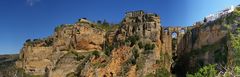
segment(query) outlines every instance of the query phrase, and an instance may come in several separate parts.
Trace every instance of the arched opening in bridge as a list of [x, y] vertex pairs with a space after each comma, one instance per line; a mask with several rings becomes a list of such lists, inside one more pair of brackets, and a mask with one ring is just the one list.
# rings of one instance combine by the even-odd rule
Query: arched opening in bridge
[[174, 32], [171, 34], [172, 38], [172, 49], [173, 51], [177, 50], [177, 46], [176, 48], [177, 44], [177, 36], [178, 36], [176, 32]]
[[171, 65], [171, 69], [170, 67], [171, 73], [176, 75], [176, 77], [186, 77], [186, 73], [187, 73], [186, 69], [186, 65], [184, 64], [188, 61], [184, 61], [186, 60], [184, 56], [183, 58], [180, 54], [179, 56], [178, 50], [179, 49], [177, 49], [181, 38], [177, 38], [179, 37], [183, 37], [182, 36], [183, 33], [184, 35], [185, 31], [186, 30], [182, 29], [171, 33], [172, 41], [172, 57], [173, 63]]
[[184, 28], [183, 30], [182, 28], [179, 32], [182, 34], [186, 33], [185, 32]]
[[172, 59], [175, 61], [177, 57], [177, 51], [176, 53], [177, 49], [177, 45], [178, 43], [177, 39], [178, 35], [177, 32], [173, 32], [172, 34], [171, 32], [172, 42]]
[[168, 33], [168, 29], [164, 29], [165, 34], [167, 31]]
[[177, 46], [177, 39], [178, 35], [177, 32], [173, 32], [171, 33], [172, 47], [172, 60], [175, 62], [171, 64], [171, 72], [172, 74], [176, 74], [176, 69], [175, 68], [176, 64], [175, 60], [176, 62], [177, 56], [177, 52], [176, 54]]

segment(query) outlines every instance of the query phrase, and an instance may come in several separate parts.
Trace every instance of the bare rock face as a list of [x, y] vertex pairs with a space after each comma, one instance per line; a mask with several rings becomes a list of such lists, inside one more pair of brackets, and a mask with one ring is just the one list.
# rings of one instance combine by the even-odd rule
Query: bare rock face
[[123, 39], [122, 37], [137, 35], [141, 37], [148, 38], [154, 41], [159, 40], [160, 34], [160, 17], [158, 15], [150, 13], [146, 13], [146, 15], [143, 11], [139, 10], [141, 11], [128, 12], [126, 13], [126, 17], [123, 19], [122, 24], [122, 25], [119, 31], [118, 30], [119, 34], [118, 39]]
[[57, 62], [55, 67], [49, 72], [48, 73], [49, 75], [47, 76], [52, 77], [66, 77], [67, 75], [68, 74], [75, 71], [80, 63], [81, 62], [75, 59], [77, 57], [76, 55], [71, 53], [68, 53], [66, 54], [62, 57], [60, 57], [62, 58], [57, 61], [59, 62]]
[[103, 44], [105, 40], [104, 35], [105, 37], [105, 32], [102, 31], [97, 29], [92, 28], [92, 29], [88, 26], [89, 27], [84, 26], [86, 27], [79, 27], [80, 32], [81, 30], [80, 34], [77, 34], [75, 38], [76, 42], [76, 48], [78, 49], [93, 50], [93, 49], [96, 50], [102, 50], [102, 49], [101, 45]]
[[[113, 50], [112, 57], [110, 61], [106, 61], [108, 62], [104, 67], [98, 68], [97, 69], [90, 66], [90, 68], [87, 64], [86, 67], [82, 70], [85, 71], [81, 73], [81, 76], [92, 77], [96, 76], [109, 77], [122, 76], [118, 74], [123, 70], [121, 70], [122, 64], [128, 60], [130, 56], [131, 55], [126, 53], [130, 53], [131, 48], [126, 46], [123, 46], [119, 48]], [[101, 62], [101, 58], [97, 59], [92, 58], [90, 63], [91, 63], [95, 64], [99, 59]]]
[[194, 46], [194, 48], [201, 48], [201, 46], [214, 44], [215, 43], [219, 41], [224, 37], [225, 37], [227, 32], [226, 30], [222, 30], [224, 26], [220, 24], [216, 25], [214, 25], [210, 26], [212, 27], [208, 26], [205, 28], [200, 29], [198, 36], [198, 37]]
[[101, 31], [103, 30], [96, 29], [91, 27], [91, 24], [85, 23], [78, 23], [76, 24], [68, 27], [64, 27], [58, 31], [56, 31], [55, 35], [56, 39], [54, 45], [55, 46], [59, 48], [59, 50], [64, 50], [72, 48], [74, 49], [81, 50], [102, 50], [101, 46], [105, 40], [104, 35], [105, 37], [105, 32]]
[[25, 69], [25, 72], [28, 73], [35, 75], [41, 75], [45, 73], [46, 71], [45, 72], [46, 66], [47, 66], [51, 64], [51, 62], [48, 58], [53, 52], [52, 47], [38, 47], [26, 46], [22, 49], [22, 53], [20, 55], [21, 57], [20, 58], [21, 62], [20, 66], [17, 65], [17, 67], [23, 67], [21, 68]]
[[[27, 41], [21, 51], [20, 56], [20, 60], [16, 62], [16, 67], [24, 69], [25, 73], [32, 75], [37, 75], [55, 77], [64, 77], [70, 72], [76, 71], [73, 69], [77, 67], [79, 63], [73, 58], [67, 59], [69, 58], [61, 58], [63, 57], [67, 54], [73, 51], [78, 52], [87, 52], [96, 50], [100, 51], [102, 50], [102, 46], [101, 46], [104, 42], [105, 40], [104, 35], [105, 37], [105, 32], [101, 31], [103, 30], [96, 29], [91, 26], [92, 24], [81, 21], [81, 24], [80, 22], [76, 24], [72, 25], [68, 24], [60, 26], [55, 29], [55, 34], [52, 36], [48, 38], [44, 39], [37, 39], [33, 41], [29, 40]], [[73, 56], [68, 56], [71, 57], [75, 57]], [[73, 64], [68, 64], [71, 63]], [[53, 69], [56, 68], [58, 69]]]

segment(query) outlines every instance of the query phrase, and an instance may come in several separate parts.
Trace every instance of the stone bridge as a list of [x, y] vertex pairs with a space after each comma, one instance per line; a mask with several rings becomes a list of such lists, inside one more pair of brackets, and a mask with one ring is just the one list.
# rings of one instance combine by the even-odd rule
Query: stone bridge
[[185, 47], [180, 47], [184, 45], [180, 45], [182, 40], [183, 40], [183, 38], [185, 34], [186, 33], [194, 28], [193, 26], [183, 27], [175, 26], [177, 27], [162, 27], [161, 34], [162, 32], [162, 38], [161, 38], [163, 43], [165, 46], [166, 51], [172, 51], [175, 56], [177, 56], [175, 55], [182, 52], [177, 52], [177, 49], [181, 49]]
[[[165, 27], [160, 24], [160, 16], [156, 15], [158, 14], [150, 13], [145, 13], [144, 11], [140, 10], [137, 11], [131, 11], [126, 13], [125, 16], [125, 17], [122, 22], [122, 29], [120, 32], [125, 35], [127, 36], [131, 36], [135, 34], [149, 38], [154, 41], [159, 40], [162, 42], [161, 51], [166, 52], [171, 52], [176, 53], [180, 48], [180, 50], [185, 48], [183, 46], [184, 43], [180, 43], [183, 42], [183, 38], [185, 34], [186, 33], [194, 28], [194, 26], [182, 27], [179, 26]], [[160, 37], [160, 39], [157, 38]], [[178, 52], [181, 53], [181, 51]]]

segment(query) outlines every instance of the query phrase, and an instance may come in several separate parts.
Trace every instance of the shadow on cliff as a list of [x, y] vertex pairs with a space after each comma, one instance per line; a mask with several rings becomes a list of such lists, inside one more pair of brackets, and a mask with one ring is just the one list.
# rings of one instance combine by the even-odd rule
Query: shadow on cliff
[[[196, 42], [199, 37], [200, 28], [195, 28], [191, 30], [186, 32], [186, 33], [183, 37], [178, 44], [177, 52], [177, 56], [173, 56], [174, 63], [173, 63], [171, 68], [171, 72], [177, 76], [175, 77], [186, 77], [186, 74], [192, 74], [205, 65], [210, 64], [215, 64], [226, 65], [228, 61], [227, 62], [228, 52], [227, 42], [228, 38], [225, 36], [221, 38], [221, 39], [214, 43], [201, 46], [201, 48], [197, 49], [194, 48], [194, 45], [199, 43]], [[204, 56], [208, 56], [208, 58], [202, 58], [203, 54]]]
[[177, 49], [177, 53], [176, 51], [177, 56], [173, 56], [174, 63], [172, 65], [171, 70], [172, 74], [175, 74], [176, 76], [177, 77], [186, 77], [187, 72], [188, 74], [189, 67], [188, 69], [190, 62], [190, 56], [188, 55], [192, 49], [194, 44], [195, 43], [197, 38], [198, 38], [198, 34], [199, 30], [198, 28], [194, 28], [194, 29], [187, 31], [186, 32], [183, 37], [183, 38], [180, 39], [180, 41], [177, 46], [178, 46]]
[[[224, 36], [219, 39], [218, 40], [210, 36], [214, 35], [213, 34], [208, 37], [217, 42], [212, 43], [208, 43], [207, 41], [207, 45], [201, 45], [201, 48], [197, 48], [193, 46], [199, 44], [197, 39], [202, 36], [199, 35], [200, 30], [208, 30], [209, 33], [216, 31], [216, 28], [220, 33], [228, 30], [228, 27], [224, 26], [227, 24], [232, 24], [233, 27], [238, 25], [233, 24], [236, 18], [234, 18], [239, 16], [237, 15], [233, 12], [234, 13], [227, 14], [213, 21], [207, 22], [207, 24], [196, 24], [196, 26], [192, 29], [186, 32], [178, 45], [179, 46], [177, 49], [177, 56], [172, 58], [176, 58], [173, 63], [170, 71], [178, 77], [186, 77], [186, 74], [189, 73], [193, 73], [203, 66], [209, 64], [225, 65], [231, 63], [232, 52], [230, 52], [228, 51], [232, 49], [228, 49], [228, 41], [229, 37], [228, 34], [224, 34]], [[203, 57], [201, 56], [207, 56], [208, 58], [201, 59], [198, 57]], [[218, 36], [217, 32], [214, 36]], [[220, 28], [217, 27], [221, 26], [220, 27]], [[198, 60], [200, 61], [195, 61]]]

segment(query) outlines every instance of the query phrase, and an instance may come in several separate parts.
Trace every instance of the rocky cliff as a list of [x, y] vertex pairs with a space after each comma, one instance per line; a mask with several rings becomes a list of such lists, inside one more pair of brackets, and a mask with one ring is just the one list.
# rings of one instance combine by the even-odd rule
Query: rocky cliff
[[[227, 40], [227, 30], [224, 25], [232, 13], [221, 17], [221, 18], [212, 22], [206, 22], [187, 27], [163, 27], [160, 23], [160, 17], [156, 14], [150, 13], [146, 13], [140, 10], [138, 11], [127, 12], [123, 20], [119, 25], [109, 26], [105, 24], [91, 22], [86, 19], [80, 19], [76, 24], [64, 24], [57, 27], [53, 35], [43, 39], [27, 40], [19, 55], [19, 59], [15, 63], [18, 69], [17, 73], [21, 76], [25, 77], [28, 76], [53, 77], [104, 77], [138, 77], [153, 76], [158, 77], [175, 76], [185, 76], [186, 72], [193, 73], [197, 69], [207, 64], [215, 63], [226, 64], [227, 62], [228, 51]], [[176, 37], [171, 36], [175, 33]]]

